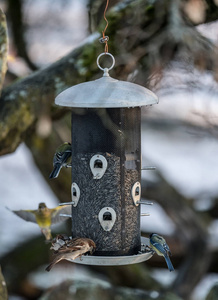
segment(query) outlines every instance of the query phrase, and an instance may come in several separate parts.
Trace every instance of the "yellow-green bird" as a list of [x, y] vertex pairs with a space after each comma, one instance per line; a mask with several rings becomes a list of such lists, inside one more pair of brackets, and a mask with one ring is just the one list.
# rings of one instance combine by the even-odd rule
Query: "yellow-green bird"
[[50, 179], [58, 177], [60, 171], [63, 166], [66, 167], [71, 167], [72, 159], [72, 154], [71, 143], [65, 142], [56, 149], [53, 160], [53, 170], [50, 175], [49, 177]]
[[72, 215], [72, 209], [71, 205], [65, 205], [56, 207], [52, 209], [48, 208], [45, 203], [39, 203], [38, 209], [36, 210], [25, 210], [11, 211], [21, 218], [27, 221], [33, 222], [38, 224], [40, 228], [46, 239], [47, 240], [51, 240], [52, 237], [51, 232], [51, 225], [56, 224], [65, 220], [69, 218], [69, 216], [60, 216], [60, 214]]

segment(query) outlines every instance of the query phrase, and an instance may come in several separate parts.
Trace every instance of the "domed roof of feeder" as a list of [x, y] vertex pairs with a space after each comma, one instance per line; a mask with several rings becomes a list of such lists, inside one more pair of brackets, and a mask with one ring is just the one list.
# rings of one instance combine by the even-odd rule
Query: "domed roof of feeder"
[[85, 82], [71, 87], [65, 90], [58, 95], [55, 100], [55, 104], [62, 106], [70, 107], [83, 108], [109, 108], [128, 107], [145, 106], [159, 103], [158, 102], [158, 97], [152, 92], [148, 89], [139, 85], [130, 82], [117, 80], [109, 76], [108, 69], [105, 68], [103, 77], [94, 81]]

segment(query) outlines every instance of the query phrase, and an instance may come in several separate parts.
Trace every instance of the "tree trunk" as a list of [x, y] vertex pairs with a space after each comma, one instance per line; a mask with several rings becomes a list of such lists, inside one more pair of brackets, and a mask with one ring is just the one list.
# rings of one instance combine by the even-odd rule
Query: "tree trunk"
[[0, 268], [0, 300], [7, 300], [8, 298], [7, 290], [6, 285], [6, 284], [5, 280], [1, 271], [1, 266]]
[[8, 47], [8, 43], [7, 28], [6, 19], [4, 14], [0, 8], [0, 45], [1, 49], [0, 54], [0, 94], [2, 89], [7, 69], [7, 63]]

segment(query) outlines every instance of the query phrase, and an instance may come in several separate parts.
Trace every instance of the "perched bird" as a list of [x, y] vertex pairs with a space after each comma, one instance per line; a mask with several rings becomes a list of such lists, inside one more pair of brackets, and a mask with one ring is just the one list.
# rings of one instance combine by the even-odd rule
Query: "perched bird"
[[171, 257], [171, 253], [169, 247], [166, 242], [164, 238], [158, 235], [159, 234], [152, 233], [150, 236], [150, 245], [153, 250], [160, 256], [164, 256], [166, 262], [168, 267], [169, 271], [174, 271], [174, 268], [171, 261], [169, 257], [169, 254]]
[[46, 269], [46, 271], [50, 271], [53, 266], [57, 263], [62, 260], [70, 260], [70, 261], [82, 256], [84, 254], [88, 252], [91, 254], [95, 251], [96, 247], [96, 246], [93, 240], [86, 238], [73, 238], [73, 239], [66, 241], [65, 241], [64, 245], [60, 247], [57, 251], [54, 252], [56, 256]]
[[61, 222], [62, 222], [70, 217], [64, 216], [60, 216], [60, 214], [72, 215], [71, 214], [71, 205], [67, 205], [55, 207], [56, 208], [50, 209], [48, 208], [45, 203], [39, 203], [38, 209], [36, 210], [27, 210], [11, 211], [13, 212], [18, 216], [27, 221], [33, 222], [38, 224], [40, 228], [46, 239], [46, 240], [50, 240], [52, 238], [51, 233], [51, 228], [50, 230], [51, 225]]
[[50, 175], [49, 177], [50, 179], [58, 177], [60, 171], [63, 166], [66, 167], [70, 167], [71, 165], [72, 160], [72, 156], [71, 143], [65, 142], [65, 143], [59, 146], [56, 150], [53, 160], [53, 170]]

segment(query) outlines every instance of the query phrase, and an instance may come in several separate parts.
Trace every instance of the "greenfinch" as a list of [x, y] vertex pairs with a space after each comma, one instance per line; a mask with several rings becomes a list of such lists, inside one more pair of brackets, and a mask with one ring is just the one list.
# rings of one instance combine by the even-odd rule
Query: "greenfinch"
[[33, 222], [38, 224], [47, 241], [52, 239], [51, 230], [51, 225], [61, 222], [62, 222], [70, 217], [66, 216], [63, 216], [62, 218], [61, 214], [71, 215], [72, 211], [71, 210], [71, 206], [67, 205], [55, 207], [56, 208], [50, 209], [48, 208], [45, 203], [39, 203], [38, 208], [37, 210], [25, 210], [11, 211], [21, 218], [27, 221]]

